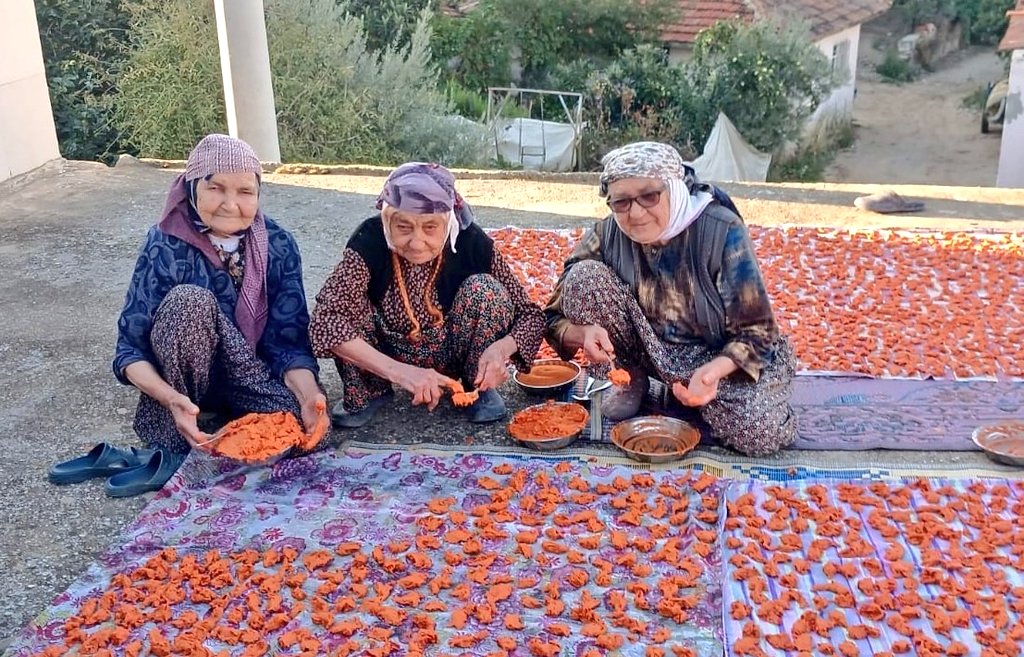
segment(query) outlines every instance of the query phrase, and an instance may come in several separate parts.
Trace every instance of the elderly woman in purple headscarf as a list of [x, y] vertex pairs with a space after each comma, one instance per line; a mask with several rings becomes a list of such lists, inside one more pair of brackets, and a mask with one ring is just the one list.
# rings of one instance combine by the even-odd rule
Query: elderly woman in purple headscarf
[[606, 198], [612, 214], [587, 231], [567, 262], [545, 311], [547, 338], [565, 358], [582, 348], [600, 376], [613, 361], [630, 372], [630, 383], [607, 392], [601, 408], [611, 420], [637, 415], [653, 377], [668, 385], [667, 402], [692, 408], [723, 443], [749, 455], [766, 455], [794, 442], [797, 422], [789, 403], [795, 362], [788, 340], [780, 335], [748, 232], [730, 199], [719, 190], [700, 182], [673, 146], [654, 142], [635, 142], [605, 155], [599, 193]]
[[210, 438], [196, 426], [200, 409], [226, 413], [230, 418], [251, 412], [291, 411], [309, 428], [317, 420], [317, 402], [327, 403], [317, 381], [318, 369], [308, 338], [308, 317], [297, 245], [289, 233], [259, 210], [262, 168], [253, 148], [239, 139], [213, 134], [202, 139], [189, 155], [184, 173], [173, 182], [160, 220], [147, 234], [132, 277], [119, 321], [114, 373], [120, 381], [134, 385], [141, 391], [134, 427], [142, 441], [169, 454], [182, 454]]
[[364, 221], [350, 238], [341, 260], [317, 296], [310, 331], [315, 355], [334, 358], [343, 383], [343, 400], [331, 411], [336, 426], [353, 428], [365, 425], [391, 397], [396, 384], [413, 395], [413, 403], [435, 409], [453, 380], [480, 393], [468, 411], [470, 421], [482, 423], [503, 419], [507, 408], [496, 388], [507, 379], [507, 364], [513, 359], [519, 367], [528, 367], [540, 346], [544, 318], [539, 307], [531, 301], [491, 240], [474, 222], [473, 212], [456, 191], [454, 176], [437, 164], [407, 163], [391, 172], [377, 201], [380, 214]]

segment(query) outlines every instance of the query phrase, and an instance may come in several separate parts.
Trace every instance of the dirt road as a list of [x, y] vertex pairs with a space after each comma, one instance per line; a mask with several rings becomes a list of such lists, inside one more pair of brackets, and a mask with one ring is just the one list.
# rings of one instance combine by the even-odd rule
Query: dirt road
[[978, 88], [1003, 76], [1003, 65], [993, 48], [972, 48], [955, 54], [940, 62], [938, 70], [907, 84], [898, 85], [881, 82], [874, 68], [883, 55], [873, 46], [875, 35], [865, 30], [861, 36], [857, 94], [854, 106], [856, 141], [853, 147], [839, 154], [824, 176], [827, 182], [841, 182], [978, 186], [994, 186], [999, 153], [1000, 133], [980, 134], [980, 110], [963, 108], [963, 99]]

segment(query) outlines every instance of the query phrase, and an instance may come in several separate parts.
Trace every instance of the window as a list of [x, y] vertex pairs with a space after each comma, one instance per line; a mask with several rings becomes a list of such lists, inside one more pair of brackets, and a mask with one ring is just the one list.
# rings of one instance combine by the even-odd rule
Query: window
[[850, 40], [844, 40], [833, 45], [832, 52], [832, 71], [839, 74], [841, 77], [849, 75], [850, 71]]

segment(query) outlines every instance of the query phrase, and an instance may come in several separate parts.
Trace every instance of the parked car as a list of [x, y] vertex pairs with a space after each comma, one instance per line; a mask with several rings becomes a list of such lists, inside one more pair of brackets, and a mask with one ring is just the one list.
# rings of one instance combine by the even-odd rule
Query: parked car
[[992, 128], [1002, 128], [1005, 114], [1006, 104], [1009, 83], [1008, 78], [990, 85], [985, 104], [981, 121], [981, 132], [985, 134], [989, 133]]

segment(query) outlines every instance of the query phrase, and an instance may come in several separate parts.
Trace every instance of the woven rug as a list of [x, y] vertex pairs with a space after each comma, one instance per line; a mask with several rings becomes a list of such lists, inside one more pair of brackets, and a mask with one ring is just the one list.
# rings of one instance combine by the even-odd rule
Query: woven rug
[[[798, 416], [798, 437], [790, 449], [801, 450], [850, 451], [877, 449], [935, 451], [978, 451], [971, 438], [972, 432], [980, 426], [1024, 417], [1024, 381], [901, 380], [846, 376], [807, 376], [796, 376], [792, 404]], [[674, 415], [702, 427], [705, 444], [716, 444], [697, 414], [676, 405], [664, 406], [664, 386], [655, 381], [644, 407], [644, 412]], [[609, 442], [614, 421], [604, 420], [602, 436], [596, 439], [591, 436], [589, 425], [584, 432], [584, 439]], [[580, 377], [574, 389], [565, 398], [582, 393], [585, 377]]]
[[814, 481], [800, 481], [782, 485], [735, 481], [726, 492], [729, 517], [723, 524], [724, 610], [728, 655], [746, 655], [752, 647], [762, 649], [764, 655], [821, 654], [835, 655], [924, 654], [963, 655], [1018, 654], [1024, 637], [1024, 563], [1020, 556], [1024, 533], [1019, 521], [1024, 504], [1024, 483], [992, 480], [823, 485]]
[[[591, 461], [389, 450], [350, 449], [282, 461], [268, 468], [246, 469], [193, 454], [107, 553], [15, 639], [12, 656], [92, 654], [113, 647], [118, 654], [188, 654], [199, 645], [218, 655], [307, 654], [406, 655], [419, 645], [424, 655], [469, 654], [604, 654], [620, 649], [626, 655], [654, 642], [701, 657], [719, 656], [723, 652], [719, 552], [708, 549], [702, 556], [688, 548], [719, 524], [726, 481], [688, 471], [639, 473], [622, 466]], [[667, 577], [676, 583], [681, 602], [657, 606], [657, 583]]]

